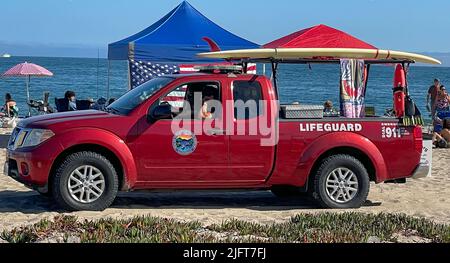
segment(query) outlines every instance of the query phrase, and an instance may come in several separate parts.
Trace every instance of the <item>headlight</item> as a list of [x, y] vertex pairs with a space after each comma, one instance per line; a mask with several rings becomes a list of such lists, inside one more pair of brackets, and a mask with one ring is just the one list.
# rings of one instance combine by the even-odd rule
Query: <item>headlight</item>
[[55, 135], [51, 130], [39, 129], [24, 129], [18, 134], [16, 142], [17, 148], [30, 147], [38, 146], [39, 145], [46, 141]]

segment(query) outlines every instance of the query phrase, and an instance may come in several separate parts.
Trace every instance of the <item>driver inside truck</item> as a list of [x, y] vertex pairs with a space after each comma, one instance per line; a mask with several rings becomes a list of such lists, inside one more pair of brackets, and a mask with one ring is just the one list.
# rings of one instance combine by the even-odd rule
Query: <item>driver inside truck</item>
[[218, 87], [213, 85], [210, 85], [206, 86], [202, 94], [202, 106], [198, 114], [198, 119], [203, 119], [201, 120], [209, 119], [213, 119], [213, 115], [215, 110], [212, 103], [210, 102], [212, 101], [219, 98], [216, 98], [217, 88]]

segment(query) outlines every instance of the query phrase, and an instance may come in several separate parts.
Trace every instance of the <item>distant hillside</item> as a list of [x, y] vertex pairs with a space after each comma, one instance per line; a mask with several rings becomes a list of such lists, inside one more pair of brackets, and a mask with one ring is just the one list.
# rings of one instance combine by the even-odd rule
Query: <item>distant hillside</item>
[[[51, 57], [76, 57], [97, 58], [98, 54], [98, 50], [100, 49], [100, 58], [107, 58], [107, 43], [103, 46], [75, 45], [56, 45], [47, 44], [49, 45], [39, 44], [15, 44], [0, 42], [0, 55], [8, 53], [14, 56], [28, 56]], [[443, 66], [450, 67], [450, 53], [440, 52], [417, 52], [422, 54], [431, 56], [438, 59], [442, 61]], [[419, 64], [422, 66], [429, 66], [427, 65]]]
[[422, 54], [430, 56], [440, 60], [442, 62], [442, 66], [449, 67], [450, 67], [450, 53], [438, 52], [422, 52]]
[[100, 47], [84, 45], [58, 45], [28, 44], [16, 44], [0, 42], [0, 56], [5, 53], [11, 54], [13, 56], [25, 56], [48, 57], [76, 57], [97, 58], [99, 49], [100, 49], [100, 58], [106, 58], [107, 54], [107, 45]]

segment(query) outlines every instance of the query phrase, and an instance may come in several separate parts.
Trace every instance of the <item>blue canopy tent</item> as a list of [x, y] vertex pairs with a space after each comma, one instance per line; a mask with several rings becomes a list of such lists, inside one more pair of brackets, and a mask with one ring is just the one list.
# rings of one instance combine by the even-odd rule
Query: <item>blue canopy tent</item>
[[[210, 46], [203, 38], [208, 38], [214, 42], [223, 50], [254, 48], [259, 48], [259, 45], [232, 34], [207, 18], [186, 1], [182, 3], [161, 19], [146, 29], [138, 33], [117, 42], [108, 45], [108, 60], [127, 60], [129, 65], [129, 84], [130, 88], [137, 83], [134, 82], [132, 67], [142, 68], [142, 64], [132, 65], [137, 62], [168, 63], [178, 64], [185, 63], [205, 63], [216, 62], [219, 60], [204, 59], [197, 57], [196, 53], [206, 52], [210, 51]], [[109, 65], [108, 67], [108, 98], [109, 96]], [[139, 79], [138, 85], [148, 80]]]
[[210, 51], [209, 46], [202, 38], [207, 37], [213, 40], [219, 45], [222, 50], [226, 50], [250, 48], [258, 48], [258, 45], [235, 35], [227, 31], [210, 20], [193, 7], [186, 1], [183, 2], [160, 20], [146, 29], [134, 35], [122, 40], [109, 45], [108, 54], [108, 60], [135, 60], [170, 63], [185, 63], [212, 62], [211, 60], [201, 59], [196, 56], [197, 53]]

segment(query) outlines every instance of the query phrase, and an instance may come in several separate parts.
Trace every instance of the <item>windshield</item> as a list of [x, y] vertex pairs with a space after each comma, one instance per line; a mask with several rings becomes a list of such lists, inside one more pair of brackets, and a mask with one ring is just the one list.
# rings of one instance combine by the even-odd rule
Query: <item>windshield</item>
[[128, 92], [112, 104], [107, 108], [109, 112], [115, 113], [123, 115], [127, 115], [136, 108], [161, 89], [174, 80], [174, 78], [166, 77], [159, 77], [155, 78]]

